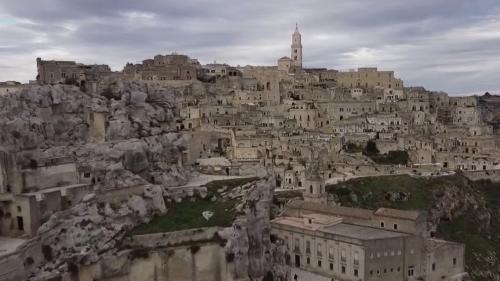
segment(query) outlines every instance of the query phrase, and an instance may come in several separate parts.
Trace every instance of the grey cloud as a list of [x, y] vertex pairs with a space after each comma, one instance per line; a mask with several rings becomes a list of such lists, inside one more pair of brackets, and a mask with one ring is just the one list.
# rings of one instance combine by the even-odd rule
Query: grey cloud
[[34, 59], [38, 54], [48, 59], [72, 59], [86, 63], [107, 63], [119, 71], [127, 61], [135, 62], [159, 53], [179, 52], [198, 58], [203, 64], [215, 60], [232, 64], [274, 64], [277, 58], [288, 54], [291, 35], [295, 22], [299, 22], [303, 37], [305, 66], [347, 69], [362, 66], [378, 66], [385, 69], [394, 69], [407, 85], [422, 85], [432, 89], [448, 91], [453, 94], [500, 90], [500, 82], [493, 76], [500, 71], [499, 33], [493, 31], [500, 29], [500, 3], [496, 0], [441, 0], [399, 1], [387, 0], [369, 1], [363, 0], [245, 1], [214, 0], [210, 1], [187, 0], [183, 1], [163, 0], [138, 1], [134, 0], [107, 1], [99, 0], [19, 0], [0, 3], [0, 17], [5, 16], [16, 20], [17, 24], [0, 24], [0, 81], [13, 79], [27, 81], [35, 76]]

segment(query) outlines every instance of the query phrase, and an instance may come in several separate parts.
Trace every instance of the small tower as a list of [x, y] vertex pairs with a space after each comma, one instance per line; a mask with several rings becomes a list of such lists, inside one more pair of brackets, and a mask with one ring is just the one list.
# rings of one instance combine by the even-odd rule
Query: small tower
[[298, 24], [296, 24], [296, 28], [295, 31], [292, 36], [291, 53], [291, 58], [293, 65], [297, 68], [302, 68], [302, 52], [301, 35], [299, 32], [298, 28]]
[[305, 189], [303, 193], [304, 201], [314, 202], [323, 204], [327, 204], [327, 196], [324, 179], [321, 176], [319, 172], [319, 164], [311, 164], [306, 171]]

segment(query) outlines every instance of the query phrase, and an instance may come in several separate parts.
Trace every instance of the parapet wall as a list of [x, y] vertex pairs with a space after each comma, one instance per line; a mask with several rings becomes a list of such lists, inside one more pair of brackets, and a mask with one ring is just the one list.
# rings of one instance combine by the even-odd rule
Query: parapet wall
[[171, 246], [191, 244], [198, 242], [207, 242], [216, 241], [221, 238], [218, 235], [218, 231], [222, 229], [218, 227], [209, 227], [207, 228], [201, 228], [184, 230], [172, 232], [159, 233], [151, 234], [139, 235], [135, 235], [129, 238], [125, 243], [133, 248], [138, 247], [150, 248]]
[[500, 170], [487, 170], [485, 171], [469, 171], [463, 172], [464, 176], [471, 180], [475, 180], [473, 181], [484, 179], [488, 179], [492, 181], [493, 182], [500, 182]]
[[[125, 243], [133, 249], [129, 251], [120, 253], [119, 257], [113, 257], [113, 260], [104, 260], [97, 264], [82, 267], [79, 273], [79, 281], [91, 281], [95, 280], [108, 281], [127, 281], [131, 280], [152, 281], [235, 281], [234, 274], [234, 266], [231, 259], [227, 257], [224, 246], [225, 241], [218, 236], [218, 232], [222, 228], [211, 227], [163, 233], [130, 236]], [[105, 274], [113, 270], [117, 274]]]

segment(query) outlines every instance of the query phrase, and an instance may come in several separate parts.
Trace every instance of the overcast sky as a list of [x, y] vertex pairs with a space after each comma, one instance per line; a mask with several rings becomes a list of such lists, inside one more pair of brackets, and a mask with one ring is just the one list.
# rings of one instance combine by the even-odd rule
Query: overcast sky
[[98, 63], [109, 64], [113, 70], [121, 70], [126, 62], [137, 62], [157, 54], [182, 53], [198, 59], [203, 64], [215, 61], [238, 65], [273, 65], [280, 56], [289, 55], [291, 35], [297, 21], [302, 34], [304, 67], [325, 67], [343, 70], [366, 66], [377, 66], [381, 69], [395, 70], [397, 76], [402, 78], [407, 86], [424, 86], [429, 89], [446, 91], [452, 94], [465, 94], [491, 92], [500, 93], [500, 0], [494, 0], [306, 0], [302, 1], [280, 0], [207, 0], [203, 1], [183, 0], [1, 0], [0, 5], [0, 81], [9, 80], [28, 81], [36, 76], [35, 58], [52, 59], [70, 59], [85, 63]]

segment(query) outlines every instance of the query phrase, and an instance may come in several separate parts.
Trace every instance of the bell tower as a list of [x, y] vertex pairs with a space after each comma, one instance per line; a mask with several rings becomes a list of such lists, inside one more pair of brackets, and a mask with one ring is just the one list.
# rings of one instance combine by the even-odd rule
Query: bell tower
[[293, 33], [292, 38], [291, 51], [291, 55], [292, 65], [296, 67], [301, 68], [302, 66], [302, 52], [301, 35], [298, 29], [298, 24], [296, 24], [295, 32]]

